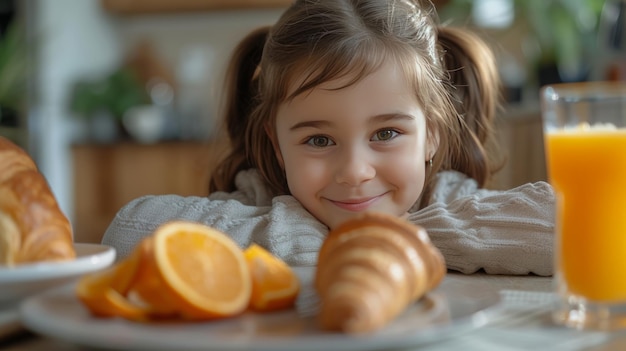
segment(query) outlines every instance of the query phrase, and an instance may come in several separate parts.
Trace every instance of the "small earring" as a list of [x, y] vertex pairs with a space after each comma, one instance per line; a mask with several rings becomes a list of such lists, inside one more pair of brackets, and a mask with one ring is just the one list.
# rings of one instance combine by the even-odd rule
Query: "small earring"
[[430, 158], [429, 163], [429, 167], [432, 168], [433, 164], [433, 160], [434, 159]]

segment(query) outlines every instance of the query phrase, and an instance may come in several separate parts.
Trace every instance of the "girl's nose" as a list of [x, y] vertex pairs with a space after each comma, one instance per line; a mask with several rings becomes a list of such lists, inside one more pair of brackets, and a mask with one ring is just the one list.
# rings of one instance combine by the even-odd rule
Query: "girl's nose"
[[345, 152], [343, 156], [337, 161], [335, 179], [337, 183], [352, 186], [356, 186], [375, 177], [376, 173], [376, 170], [366, 152], [357, 150], [350, 150]]

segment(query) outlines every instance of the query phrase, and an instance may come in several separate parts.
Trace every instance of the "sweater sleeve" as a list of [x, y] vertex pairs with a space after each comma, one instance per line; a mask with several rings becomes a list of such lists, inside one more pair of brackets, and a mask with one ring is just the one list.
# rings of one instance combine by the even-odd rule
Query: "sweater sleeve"
[[[274, 198], [268, 206], [249, 205], [235, 199], [219, 199], [199, 197], [183, 197], [175, 195], [161, 195], [159, 196], [144, 196], [130, 202], [119, 211], [105, 233], [101, 243], [115, 247], [119, 259], [126, 257], [141, 240], [152, 233], [160, 225], [171, 220], [187, 220], [205, 224], [226, 233], [244, 249], [253, 242], [264, 247], [292, 266], [314, 266], [317, 258], [317, 252], [328, 231], [326, 227], [311, 215], [291, 196], [281, 196]], [[222, 194], [216, 198], [225, 198]]]
[[409, 220], [424, 227], [429, 234], [434, 245], [440, 249], [444, 256], [449, 269], [470, 274], [482, 269], [491, 274], [527, 274], [532, 273], [545, 276], [552, 275], [553, 269], [554, 211], [554, 194], [550, 185], [544, 182], [529, 183], [509, 190], [502, 191], [479, 189], [474, 181], [459, 174], [445, 172], [439, 178], [437, 188], [429, 206], [408, 215]]

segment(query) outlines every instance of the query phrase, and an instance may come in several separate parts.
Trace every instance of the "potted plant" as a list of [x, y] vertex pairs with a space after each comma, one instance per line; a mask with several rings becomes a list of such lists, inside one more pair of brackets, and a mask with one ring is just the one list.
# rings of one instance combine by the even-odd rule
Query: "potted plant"
[[22, 127], [22, 121], [21, 116], [24, 112], [24, 107], [26, 95], [26, 90], [29, 67], [28, 53], [25, 41], [23, 29], [19, 22], [13, 21], [8, 26], [5, 32], [0, 38], [0, 134], [23, 146], [26, 141], [26, 135], [25, 131]]
[[[126, 134], [122, 123], [122, 119], [127, 110], [137, 106], [148, 104], [150, 100], [146, 90], [141, 83], [134, 71], [127, 67], [123, 66], [100, 79], [79, 81], [73, 87], [70, 98], [70, 110], [81, 118], [87, 119], [91, 126], [91, 139], [98, 141], [112, 141]], [[112, 131], [107, 130], [107, 122]], [[106, 131], [109, 135], [100, 135]]]
[[[508, 8], [514, 12], [511, 17], [514, 19], [509, 28], [499, 28], [500, 31], [510, 30], [522, 33], [519, 42], [524, 53], [528, 71], [537, 75], [527, 77], [540, 85], [562, 81], [577, 81], [586, 80], [594, 60], [599, 19], [605, 0], [498, 0], [507, 4], [500, 8]], [[470, 17], [478, 0], [450, 0], [443, 7], [440, 12], [442, 19], [447, 22], [456, 23], [473, 23]]]
[[530, 52], [531, 63], [535, 65], [539, 86], [551, 83], [581, 81], [587, 80], [593, 64], [596, 47], [598, 25], [603, 5], [605, 0], [516, 0], [516, 7], [528, 27], [531, 40], [536, 44], [534, 52]]

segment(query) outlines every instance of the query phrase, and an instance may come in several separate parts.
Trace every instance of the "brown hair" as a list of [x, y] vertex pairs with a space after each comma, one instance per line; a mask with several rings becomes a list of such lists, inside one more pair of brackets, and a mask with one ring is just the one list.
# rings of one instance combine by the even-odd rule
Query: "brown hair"
[[[481, 39], [465, 30], [439, 26], [431, 3], [414, 0], [336, 0], [331, 1], [301, 0], [294, 2], [273, 26], [261, 28], [249, 34], [235, 49], [227, 74], [224, 120], [231, 143], [230, 153], [212, 175], [210, 190], [235, 191], [234, 175], [244, 169], [256, 168], [275, 195], [289, 194], [287, 181], [275, 155], [271, 140], [278, 105], [325, 82], [345, 76], [354, 77], [348, 85], [356, 82], [376, 70], [385, 60], [392, 59], [398, 63], [412, 83], [419, 103], [423, 108], [430, 139], [436, 131], [439, 136], [439, 148], [434, 156], [432, 170], [428, 172], [420, 207], [426, 206], [432, 187], [434, 174], [440, 170], [456, 170], [476, 179], [481, 186], [485, 185], [491, 172], [491, 166], [484, 145], [491, 134], [498, 94], [498, 78], [492, 53]], [[299, 77], [306, 77], [294, 93], [289, 94], [291, 85]]]

